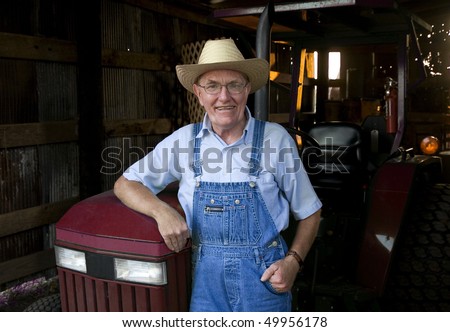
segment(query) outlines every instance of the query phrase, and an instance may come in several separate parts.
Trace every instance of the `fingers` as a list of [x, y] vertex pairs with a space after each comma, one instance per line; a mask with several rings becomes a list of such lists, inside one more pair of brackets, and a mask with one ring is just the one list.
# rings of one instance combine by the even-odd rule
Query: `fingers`
[[272, 284], [272, 288], [278, 293], [283, 293], [289, 291], [289, 288], [276, 286], [277, 285]]
[[160, 233], [163, 238], [165, 243], [170, 250], [177, 252], [181, 251], [187, 244], [187, 240], [190, 236], [188, 227], [185, 220], [179, 214], [176, 210], [169, 206], [164, 206], [165, 208], [160, 215], [156, 220], [158, 224], [158, 228]]
[[292, 286], [292, 281], [291, 283], [287, 272], [285, 268], [282, 260], [281, 260], [274, 263], [267, 268], [264, 272], [260, 279], [263, 282], [269, 281], [275, 291], [279, 293], [282, 293], [290, 290]]
[[275, 273], [278, 269], [279, 268], [275, 265], [273, 264], [267, 268], [262, 275], [260, 280], [263, 282], [268, 281]]
[[164, 237], [163, 238], [168, 248], [173, 251], [178, 252], [185, 248], [189, 238], [189, 235], [187, 231], [185, 235], [185, 233], [177, 235], [174, 235], [174, 234]]

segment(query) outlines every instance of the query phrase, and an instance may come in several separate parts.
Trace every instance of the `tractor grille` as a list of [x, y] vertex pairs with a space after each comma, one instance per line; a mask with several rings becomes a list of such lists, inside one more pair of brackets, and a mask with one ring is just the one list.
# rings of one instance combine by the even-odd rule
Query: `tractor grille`
[[98, 311], [105, 312], [118, 312], [125, 311], [129, 312], [140, 311], [154, 312], [173, 311], [188, 311], [189, 298], [190, 292], [190, 257], [189, 253], [177, 255], [175, 259], [171, 259], [167, 262], [168, 284], [161, 286], [155, 286], [114, 281], [91, 277], [85, 274], [58, 267], [58, 272], [60, 289], [61, 305], [62, 311], [76, 312], [83, 312], [87, 311], [92, 312]]

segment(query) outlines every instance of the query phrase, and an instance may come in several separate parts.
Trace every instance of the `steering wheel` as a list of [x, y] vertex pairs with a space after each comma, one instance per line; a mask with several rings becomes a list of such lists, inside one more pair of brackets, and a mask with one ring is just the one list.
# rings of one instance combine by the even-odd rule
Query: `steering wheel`
[[298, 149], [300, 157], [303, 159], [303, 153], [305, 152], [305, 148], [307, 147], [319, 149], [317, 150], [322, 151], [322, 149], [320, 145], [316, 139], [307, 133], [301, 130], [295, 128], [289, 127], [285, 127], [285, 128], [291, 135], [300, 136], [301, 138], [301, 145], [299, 142], [296, 138], [297, 137], [293, 137], [297, 144]]

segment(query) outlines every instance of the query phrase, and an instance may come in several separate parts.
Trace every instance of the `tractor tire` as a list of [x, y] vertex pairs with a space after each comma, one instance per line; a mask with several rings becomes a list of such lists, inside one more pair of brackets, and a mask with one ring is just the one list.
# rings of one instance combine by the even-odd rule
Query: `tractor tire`
[[61, 304], [59, 294], [54, 294], [41, 298], [34, 302], [26, 308], [25, 308], [24, 312], [61, 312]]
[[426, 311], [450, 311], [450, 184], [437, 184], [422, 190], [411, 206], [411, 212], [401, 229], [396, 246], [390, 271], [381, 305], [382, 311], [405, 311], [409, 312]]

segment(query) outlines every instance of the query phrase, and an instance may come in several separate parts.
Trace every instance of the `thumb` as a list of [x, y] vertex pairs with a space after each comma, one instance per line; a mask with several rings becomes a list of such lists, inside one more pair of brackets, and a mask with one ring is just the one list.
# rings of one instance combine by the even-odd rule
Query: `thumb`
[[272, 264], [272, 265], [267, 268], [264, 272], [260, 279], [263, 283], [264, 282], [270, 279], [275, 272], [276, 272], [277, 268], [277, 267]]

